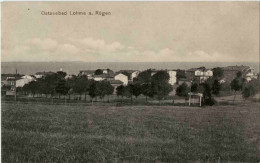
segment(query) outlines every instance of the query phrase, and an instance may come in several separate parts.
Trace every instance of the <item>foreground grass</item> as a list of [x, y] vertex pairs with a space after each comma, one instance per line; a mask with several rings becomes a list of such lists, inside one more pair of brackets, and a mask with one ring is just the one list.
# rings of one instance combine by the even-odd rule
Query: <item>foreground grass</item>
[[259, 154], [257, 138], [259, 135], [259, 107], [256, 103], [249, 106], [237, 106], [201, 108], [175, 107], [145, 107], [139, 106], [135, 107], [127, 106], [129, 107], [76, 106], [21, 104], [2, 104], [2, 162], [100, 162], [109, 161], [114, 162], [131, 161], [153, 162], [157, 161], [166, 162], [170, 162], [177, 161], [181, 162], [190, 160], [195, 161], [214, 161], [218, 160], [225, 161], [257, 161]]

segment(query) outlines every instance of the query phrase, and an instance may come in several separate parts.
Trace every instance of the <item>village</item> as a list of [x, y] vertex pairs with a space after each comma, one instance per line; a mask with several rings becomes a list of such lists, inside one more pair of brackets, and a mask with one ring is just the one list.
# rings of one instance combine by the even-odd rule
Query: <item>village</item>
[[[37, 90], [37, 87], [27, 88], [31, 83], [44, 79], [48, 76], [54, 75], [56, 72], [38, 72], [35, 74], [30, 74], [22, 75], [17, 72], [14, 74], [2, 74], [1, 78], [2, 96], [12, 97], [13, 96], [19, 96], [34, 97], [34, 94], [51, 94], [51, 96], [57, 94], [66, 96], [69, 95], [69, 99], [72, 94], [88, 94], [93, 98], [98, 96], [103, 99], [107, 95], [113, 95], [131, 97], [131, 104], [132, 102], [132, 96], [136, 96], [143, 95], [151, 97], [158, 96], [159, 101], [167, 98], [167, 96], [175, 96], [175, 95], [187, 98], [193, 96], [197, 96], [199, 99], [199, 105], [202, 105], [203, 92], [205, 95], [205, 90], [199, 89], [199, 85], [200, 85], [211, 80], [217, 80], [217, 85], [210, 87], [219, 87], [217, 91], [216, 95], [220, 95], [220, 89], [226, 88], [231, 92], [230, 84], [236, 77], [238, 73], [241, 73], [241, 77], [248, 83], [253, 80], [259, 81], [259, 74], [254, 72], [254, 68], [247, 66], [235, 66], [219, 67], [210, 69], [203, 67], [193, 68], [186, 70], [163, 70], [149, 69], [144, 71], [134, 70], [122, 70], [115, 72], [110, 69], [84, 70], [80, 70], [77, 75], [67, 73], [62, 71], [62, 67], [57, 73], [63, 74], [64, 83], [64, 87], [72, 82], [75, 86], [69, 86], [64, 90], [59, 92], [58, 88], [51, 88], [52, 90], [46, 93]], [[160, 72], [166, 72], [166, 82], [170, 85], [167, 91], [163, 90], [166, 88], [157, 85], [157, 89], [162, 89], [161, 92], [154, 92], [151, 87], [151, 80], [154, 75]], [[112, 91], [108, 92], [103, 91], [100, 95], [96, 92], [100, 91], [102, 92], [101, 88], [97, 87], [93, 92], [89, 91], [91, 83], [85, 83], [86, 87], [82, 86], [83, 82], [75, 82], [76, 78], [81, 78], [97, 83], [102, 81], [108, 83], [113, 89]], [[149, 88], [144, 88], [145, 84], [150, 84], [149, 93], [142, 92]], [[159, 76], [158, 81], [165, 77]], [[120, 92], [120, 88], [125, 88], [125, 89]], [[50, 88], [45, 88], [45, 92], [49, 89]], [[50, 83], [47, 87], [52, 87]], [[126, 92], [129, 85], [128, 93]], [[76, 89], [80, 87], [78, 91]], [[210, 91], [214, 93], [214, 90]], [[189, 100], [189, 106], [190, 104], [190, 99]]]

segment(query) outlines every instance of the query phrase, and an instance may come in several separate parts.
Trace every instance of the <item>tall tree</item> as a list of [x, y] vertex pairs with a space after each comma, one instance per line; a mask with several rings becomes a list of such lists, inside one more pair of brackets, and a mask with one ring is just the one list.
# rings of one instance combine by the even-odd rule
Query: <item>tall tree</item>
[[145, 83], [141, 85], [141, 91], [144, 96], [146, 96], [146, 103], [147, 101], [147, 97], [152, 97], [153, 95], [151, 92], [151, 84], [147, 83]]
[[221, 89], [221, 85], [219, 81], [216, 79], [215, 79], [212, 85], [212, 92], [213, 94], [218, 95], [219, 94]]
[[245, 84], [245, 80], [246, 81], [242, 76], [242, 73], [240, 72], [239, 71], [236, 75], [236, 76], [232, 81], [230, 85], [232, 90], [234, 91], [234, 96], [233, 103], [234, 105], [235, 101], [237, 91], [242, 91]]
[[189, 90], [188, 86], [185, 82], [183, 83], [176, 88], [176, 95], [180, 97], [185, 97], [185, 101], [188, 96]]
[[179, 79], [183, 78], [186, 79], [187, 78], [185, 72], [185, 70], [182, 70], [178, 69], [177, 72], [176, 76], [178, 81]]
[[63, 95], [65, 100], [65, 97], [68, 93], [69, 89], [70, 89], [66, 83], [66, 82], [64, 79], [60, 79], [57, 84], [56, 88], [55, 89], [56, 91], [59, 95], [60, 98], [60, 95]]
[[134, 84], [133, 82], [133, 95], [137, 98], [142, 92], [142, 88], [140, 83], [139, 82], [135, 82]]
[[222, 68], [218, 67], [214, 68], [213, 69], [213, 76], [214, 78], [220, 80], [218, 79], [222, 78], [224, 73]]
[[152, 76], [151, 83], [151, 91], [157, 98], [159, 102], [159, 104], [161, 104], [161, 100], [163, 100], [173, 89], [171, 85], [169, 83], [169, 74], [165, 71], [158, 71], [157, 73]]
[[98, 96], [98, 92], [99, 94], [98, 89], [98, 82], [93, 80], [90, 80], [89, 90], [89, 94], [91, 98], [92, 103], [93, 105], [93, 99]]
[[198, 92], [199, 86], [197, 82], [193, 82], [191, 85], [191, 92], [196, 93]]
[[121, 101], [122, 103], [122, 99], [125, 94], [125, 86], [121, 85], [116, 88], [116, 92], [117, 96], [121, 96]]
[[136, 77], [134, 82], [138, 82], [142, 84], [146, 83], [151, 84], [151, 69], [150, 69], [140, 72], [137, 78]]

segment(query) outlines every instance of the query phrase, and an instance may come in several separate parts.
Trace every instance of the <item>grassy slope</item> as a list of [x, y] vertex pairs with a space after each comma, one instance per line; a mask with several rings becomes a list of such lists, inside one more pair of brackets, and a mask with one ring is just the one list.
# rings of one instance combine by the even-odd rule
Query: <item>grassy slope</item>
[[166, 106], [156, 107], [144, 107], [140, 106], [130, 107], [74, 106], [23, 104], [2, 104], [2, 161], [7, 162], [81, 162], [126, 161], [141, 161], [145, 162], [158, 161], [166, 162], [192, 160], [206, 160], [253, 161], [259, 160], [259, 149], [256, 148], [260, 143], [258, 139], [260, 132], [260, 116], [259, 107], [256, 103], [248, 106], [230, 106], [201, 108], [177, 107]]

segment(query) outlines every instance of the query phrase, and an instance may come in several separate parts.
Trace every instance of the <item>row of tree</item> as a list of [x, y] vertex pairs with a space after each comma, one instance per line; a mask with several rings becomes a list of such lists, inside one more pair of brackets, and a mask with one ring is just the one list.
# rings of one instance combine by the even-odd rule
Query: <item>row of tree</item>
[[66, 73], [61, 71], [58, 72], [53, 74], [51, 74], [46, 76], [37, 80], [38, 81], [33, 81], [27, 84], [17, 90], [25, 94], [31, 94], [34, 96], [33, 97], [37, 94], [45, 95], [46, 99], [49, 95], [52, 99], [55, 94], [59, 94], [59, 99], [61, 95], [65, 96], [69, 96], [69, 100], [71, 94], [76, 94], [78, 95], [77, 99], [80, 100], [83, 94], [85, 95], [85, 101], [87, 95], [90, 95], [92, 102], [94, 98], [99, 97], [102, 99], [107, 95], [108, 96], [114, 93], [114, 87], [107, 81], [100, 81], [88, 80], [86, 76], [72, 76], [72, 78], [66, 79], [65, 80]]
[[[51, 74], [44, 77], [35, 81], [33, 81], [27, 84], [22, 88], [17, 89], [17, 90], [26, 94], [30, 93], [33, 95], [38, 94], [45, 95], [46, 98], [51, 97], [52, 99], [55, 94], [58, 94], [59, 96], [69, 96], [69, 100], [72, 93], [78, 95], [75, 99], [81, 100], [82, 95], [85, 95], [85, 101], [88, 94], [91, 98], [91, 102], [92, 100], [98, 97], [103, 100], [106, 95], [109, 103], [109, 96], [114, 93], [114, 87], [109, 83], [111, 82], [105, 80], [101, 81], [88, 80], [86, 76], [71, 76], [73, 77], [65, 80], [66, 73], [61, 71], [56, 72], [58, 73]], [[142, 71], [134, 81], [125, 86], [121, 85], [116, 88], [116, 95], [122, 98], [125, 97], [130, 98], [132, 103], [132, 98], [133, 96], [137, 98], [142, 94], [146, 97], [146, 102], [148, 97], [154, 98], [158, 99], [159, 103], [166, 98], [173, 89], [169, 82], [170, 77], [167, 71], [159, 71], [152, 75], [152, 69], [145, 70], [147, 71]], [[212, 95], [218, 95], [222, 88], [223, 84], [220, 84], [220, 80], [223, 76], [223, 71], [219, 68], [215, 68], [213, 71], [213, 76], [202, 83], [194, 78], [190, 87], [184, 82], [176, 88], [176, 95], [188, 99], [188, 92], [199, 93], [203, 93], [203, 104], [213, 105], [215, 101]], [[259, 90], [256, 90], [259, 83], [254, 80], [247, 83], [245, 79], [242, 76], [240, 71], [230, 85], [231, 89], [234, 90], [234, 100], [238, 91], [242, 91], [244, 99], [254, 95]], [[178, 77], [181, 78], [185, 77], [182, 71], [178, 71]]]

